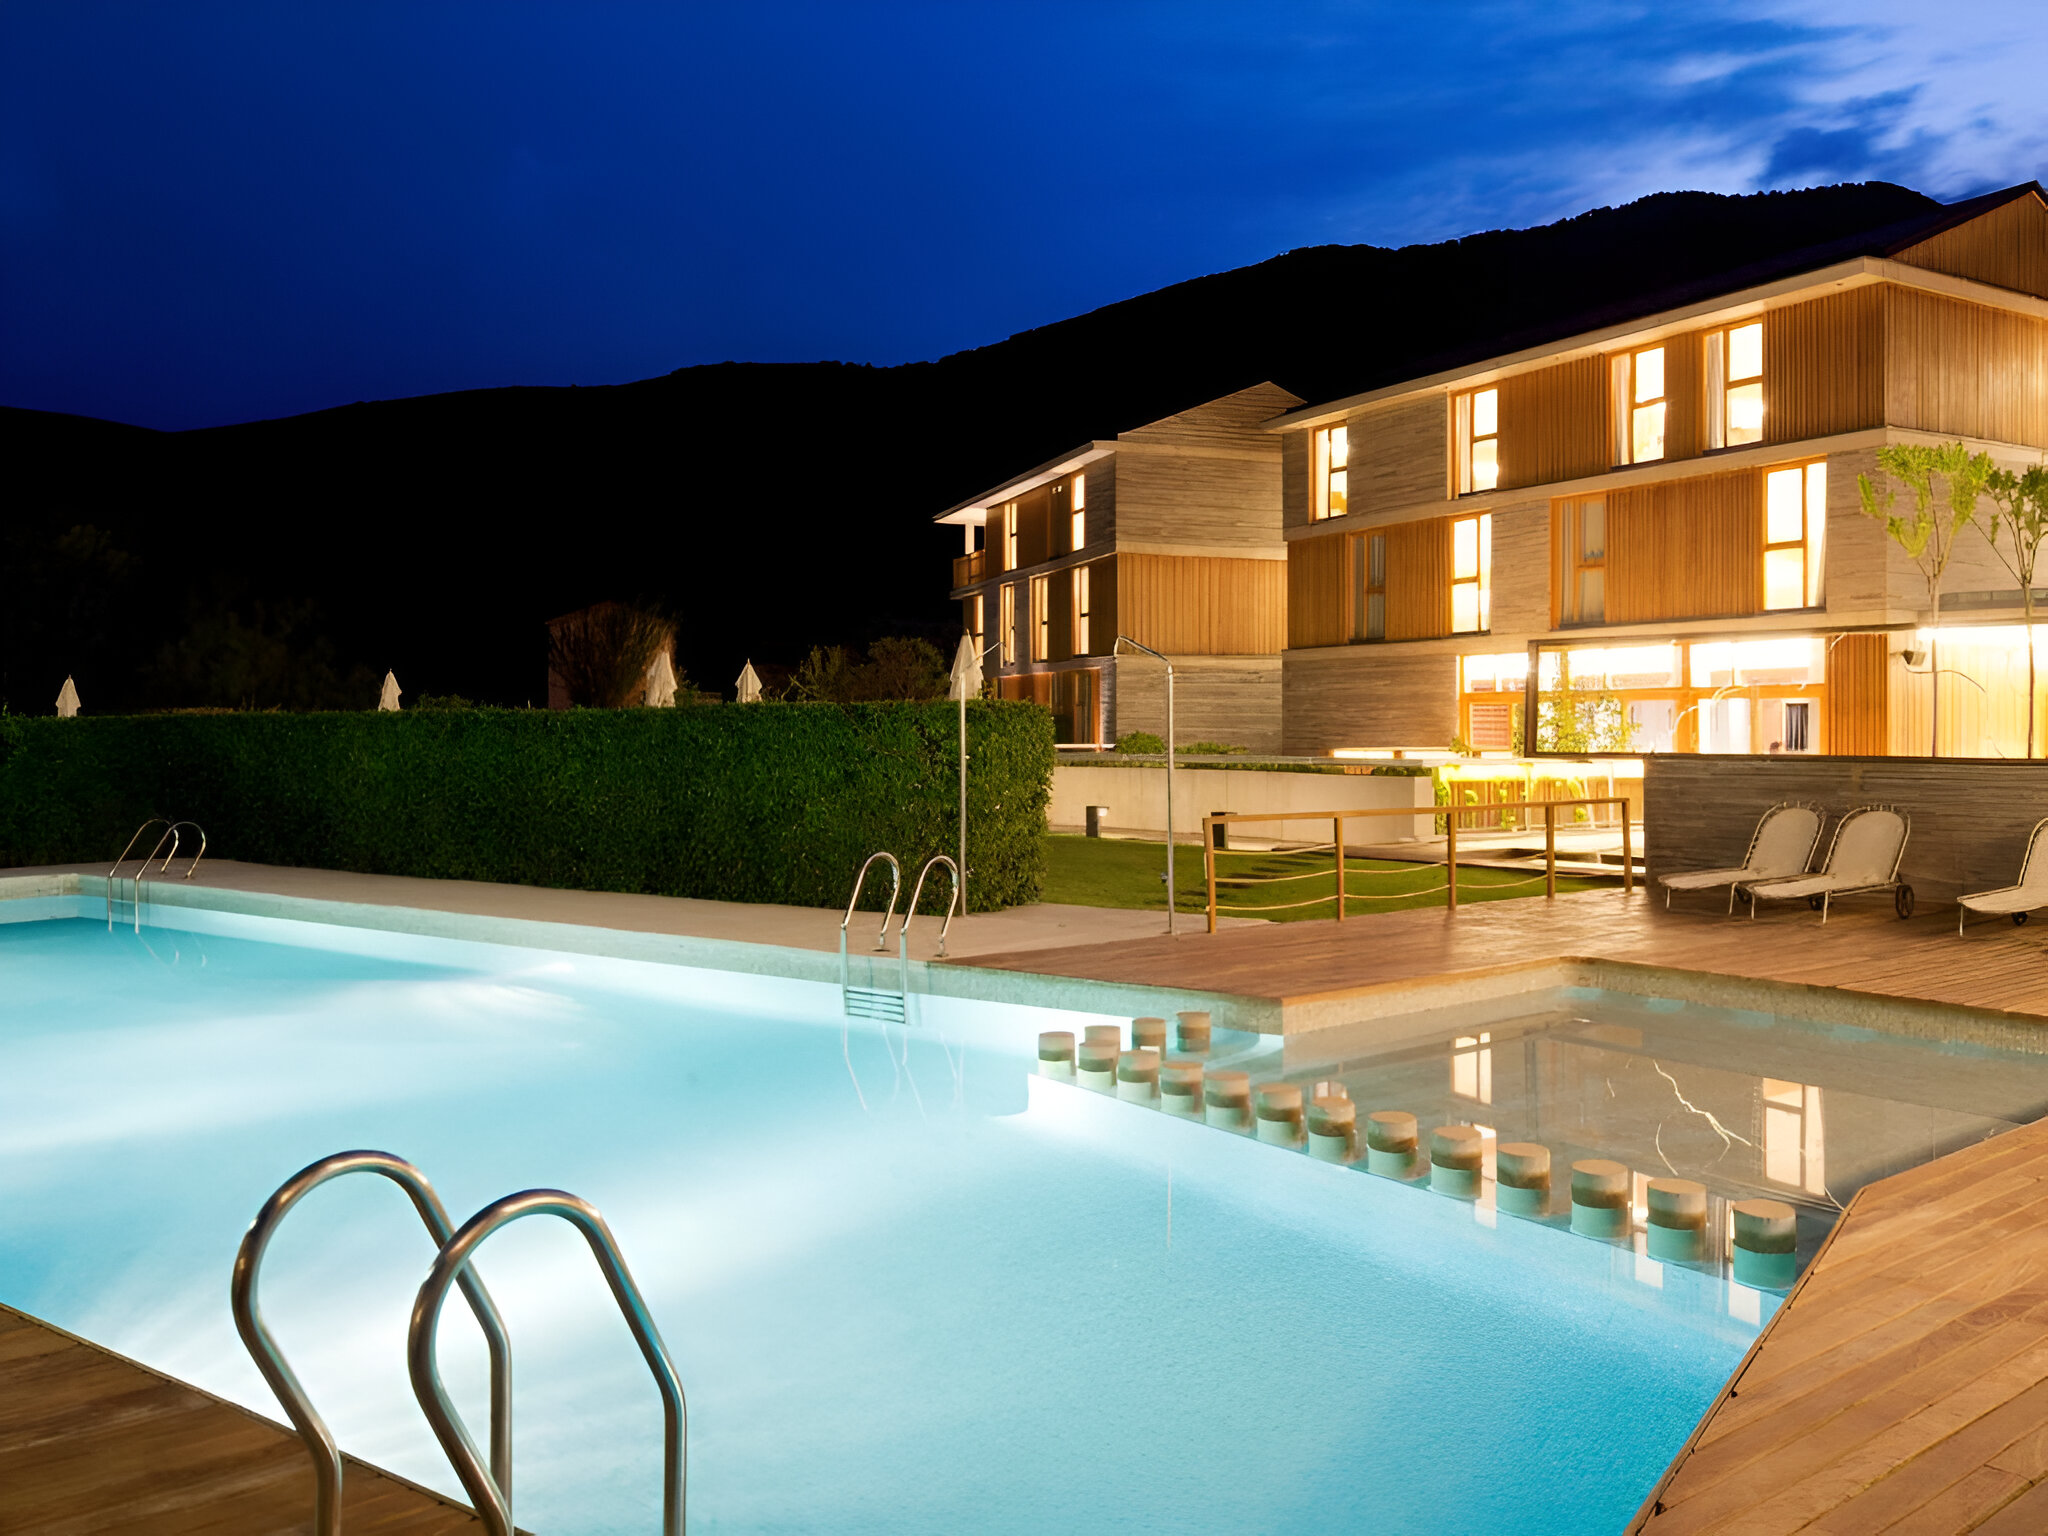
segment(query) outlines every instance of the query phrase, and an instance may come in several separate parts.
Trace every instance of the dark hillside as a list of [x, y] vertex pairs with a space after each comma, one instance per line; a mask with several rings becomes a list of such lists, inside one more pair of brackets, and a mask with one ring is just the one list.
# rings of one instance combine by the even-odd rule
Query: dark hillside
[[360, 404], [293, 418], [173, 434], [26, 411], [0, 411], [0, 456], [10, 493], [0, 540], [11, 596], [0, 612], [0, 694], [13, 708], [46, 712], [67, 670], [92, 710], [177, 704], [353, 702], [389, 665], [407, 690], [519, 703], [543, 692], [542, 619], [607, 596], [644, 597], [672, 606], [680, 622], [679, 660], [702, 685], [728, 689], [744, 658], [794, 662], [810, 644], [920, 631], [943, 641], [958, 620], [944, 593], [958, 535], [929, 526], [933, 512], [1054, 454], [1268, 377], [1314, 402], [1580, 329], [1589, 314], [1654, 309], [1658, 298], [1739, 269], [1796, 270], [1844, 255], [1830, 246], [1938, 212], [1931, 199], [1882, 183], [1743, 197], [1674, 192], [1535, 229], [1399, 249], [1321, 246], [1161, 290], [932, 363], [903, 366], [719, 364], [615, 387], [502, 389]]

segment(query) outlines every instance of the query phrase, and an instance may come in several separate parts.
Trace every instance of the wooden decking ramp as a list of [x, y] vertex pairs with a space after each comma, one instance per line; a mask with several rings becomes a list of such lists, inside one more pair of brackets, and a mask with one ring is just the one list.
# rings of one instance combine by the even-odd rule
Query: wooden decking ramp
[[[40, 1536], [276, 1536], [311, 1531], [313, 1477], [305, 1448], [289, 1429], [0, 1304], [0, 1533]], [[470, 1509], [349, 1457], [344, 1476], [344, 1529], [352, 1536], [451, 1536], [483, 1529]]]
[[2048, 1122], [2037, 1122], [1862, 1189], [1826, 1245], [1629, 1529], [1647, 1536], [1889, 1533], [1893, 1536], [2037, 1536], [2048, 1531]]

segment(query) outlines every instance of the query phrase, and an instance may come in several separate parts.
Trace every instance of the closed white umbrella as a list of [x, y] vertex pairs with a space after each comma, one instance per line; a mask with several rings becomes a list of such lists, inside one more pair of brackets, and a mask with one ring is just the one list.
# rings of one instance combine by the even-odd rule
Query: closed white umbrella
[[645, 703], [650, 707], [673, 707], [677, 692], [677, 682], [668, 650], [659, 650], [648, 672]]
[[76, 717], [80, 710], [80, 699], [71, 676], [67, 675], [56, 701], [57, 714], [64, 718]]
[[950, 697], [962, 700], [978, 697], [984, 682], [980, 654], [971, 635], [963, 633], [956, 652], [951, 675]]
[[746, 703], [760, 702], [762, 694], [761, 680], [753, 667], [749, 658], [737, 680], [737, 702]]
[[981, 654], [971, 634], [964, 632], [957, 648], [951, 675], [950, 695], [958, 704], [958, 778], [959, 798], [956, 882], [960, 887], [960, 907], [964, 915], [967, 910], [965, 883], [967, 872], [967, 789], [968, 755], [966, 703], [979, 695], [983, 685]]
[[379, 711], [399, 712], [401, 692], [392, 671], [387, 670], [377, 707]]

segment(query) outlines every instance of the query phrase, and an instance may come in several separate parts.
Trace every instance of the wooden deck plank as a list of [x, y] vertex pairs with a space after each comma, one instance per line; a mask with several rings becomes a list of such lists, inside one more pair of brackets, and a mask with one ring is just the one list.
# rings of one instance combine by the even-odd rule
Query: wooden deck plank
[[[34, 1532], [38, 1536], [261, 1536], [311, 1531], [313, 1477], [305, 1449], [289, 1429], [0, 1304], [0, 1531]], [[361, 1536], [446, 1536], [483, 1529], [466, 1507], [349, 1457], [344, 1474], [343, 1525]]]

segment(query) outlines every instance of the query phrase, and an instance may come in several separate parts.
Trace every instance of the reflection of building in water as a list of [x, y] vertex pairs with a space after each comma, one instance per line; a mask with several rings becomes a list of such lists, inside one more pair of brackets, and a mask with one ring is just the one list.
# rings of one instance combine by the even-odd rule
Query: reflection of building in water
[[1493, 1101], [1493, 1055], [1490, 1032], [1474, 1036], [1458, 1037], [1453, 1042], [1451, 1061], [1451, 1092], [1455, 1096], [1489, 1106]]
[[1763, 1164], [1766, 1179], [1825, 1197], [1826, 1190], [1821, 1088], [1766, 1077], [1761, 1080]]

